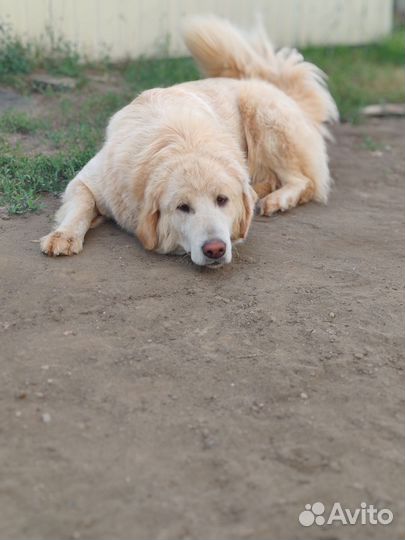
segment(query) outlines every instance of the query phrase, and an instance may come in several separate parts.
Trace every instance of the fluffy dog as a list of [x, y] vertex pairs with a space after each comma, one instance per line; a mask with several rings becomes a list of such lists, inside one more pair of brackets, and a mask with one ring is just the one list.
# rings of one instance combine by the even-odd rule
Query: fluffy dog
[[68, 185], [63, 197], [63, 204], [56, 216], [57, 229], [41, 239], [41, 250], [50, 256], [75, 254], [81, 252], [86, 231], [100, 222], [100, 216], [112, 218], [123, 228], [135, 234], [146, 249], [164, 253], [189, 253], [194, 264], [217, 266], [232, 261], [232, 243], [245, 239], [250, 226], [257, 196], [260, 213], [267, 216], [312, 200], [326, 203], [331, 182], [325, 142], [328, 133], [324, 123], [338, 119], [336, 106], [326, 87], [324, 74], [314, 65], [306, 62], [296, 50], [282, 49], [276, 53], [261, 28], [249, 38], [225, 20], [211, 16], [189, 19], [184, 28], [185, 42], [207, 79], [144, 92], [131, 103], [113, 116], [108, 126], [105, 145]]

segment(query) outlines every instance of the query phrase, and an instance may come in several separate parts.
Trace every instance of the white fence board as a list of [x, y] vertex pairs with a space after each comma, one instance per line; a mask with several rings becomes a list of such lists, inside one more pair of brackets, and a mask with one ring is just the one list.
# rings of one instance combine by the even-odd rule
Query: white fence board
[[106, 52], [113, 59], [143, 55], [166, 55], [177, 56], [185, 53], [179, 33], [179, 24], [184, 15], [209, 12], [223, 15], [243, 26], [253, 25], [256, 14], [260, 14], [271, 37], [277, 45], [335, 44], [358, 44], [375, 40], [387, 34], [392, 29], [393, 9], [393, 0], [204, 0], [106, 0], [0, 0], [0, 21], [9, 24], [13, 31], [26, 40], [44, 40], [48, 29], [58, 36], [75, 45], [81, 53], [91, 58], [102, 57]]

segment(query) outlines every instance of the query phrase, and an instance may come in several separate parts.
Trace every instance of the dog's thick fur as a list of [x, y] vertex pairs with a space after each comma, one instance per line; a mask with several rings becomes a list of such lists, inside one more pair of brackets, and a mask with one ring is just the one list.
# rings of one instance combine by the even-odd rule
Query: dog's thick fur
[[247, 37], [225, 20], [210, 16], [191, 19], [185, 24], [184, 35], [187, 46], [207, 79], [144, 92], [131, 103], [113, 116], [107, 130], [106, 142], [100, 151], [69, 184], [63, 196], [63, 204], [56, 216], [57, 229], [41, 240], [41, 250], [48, 255], [70, 255], [81, 251], [86, 231], [100, 221], [100, 216], [112, 217], [125, 229], [136, 234], [146, 249], [167, 253], [189, 252], [194, 263], [205, 265], [214, 262], [203, 253], [202, 246], [213, 238], [220, 239], [227, 250], [219, 262], [231, 262], [231, 243], [246, 237], [252, 218], [255, 200], [258, 195], [260, 212], [265, 216], [313, 200], [326, 203], [331, 183], [325, 141], [328, 134], [325, 124], [338, 118], [335, 104], [327, 89], [323, 73], [315, 65], [305, 62], [296, 50], [285, 49], [275, 52], [262, 29]]

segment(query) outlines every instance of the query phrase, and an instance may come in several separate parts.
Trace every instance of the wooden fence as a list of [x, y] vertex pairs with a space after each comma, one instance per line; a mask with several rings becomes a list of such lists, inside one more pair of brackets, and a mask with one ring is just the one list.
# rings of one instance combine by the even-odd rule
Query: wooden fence
[[180, 21], [185, 15], [210, 12], [225, 16], [243, 26], [251, 26], [259, 13], [274, 42], [278, 45], [333, 44], [356, 44], [370, 42], [383, 36], [391, 30], [393, 15], [393, 0], [203, 0], [113, 0], [0, 0], [0, 21], [25, 40], [46, 42], [50, 33], [74, 45], [81, 53], [89, 58], [99, 58], [107, 53], [113, 60], [128, 57], [159, 55], [179, 56], [185, 53], [179, 32]]

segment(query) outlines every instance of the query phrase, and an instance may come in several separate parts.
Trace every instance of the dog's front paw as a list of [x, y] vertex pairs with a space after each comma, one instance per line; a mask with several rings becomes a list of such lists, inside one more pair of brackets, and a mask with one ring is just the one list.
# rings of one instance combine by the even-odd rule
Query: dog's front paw
[[279, 198], [275, 193], [271, 193], [260, 200], [258, 205], [259, 209], [259, 214], [263, 216], [269, 216], [281, 210]]
[[63, 231], [55, 231], [41, 238], [40, 243], [41, 251], [49, 256], [54, 256], [65, 255], [70, 256], [79, 253], [83, 247], [83, 242], [81, 238]]
[[287, 191], [278, 190], [268, 195], [260, 200], [259, 205], [259, 209], [260, 215], [266, 216], [270, 216], [275, 213], [279, 211], [283, 212], [288, 210], [296, 206], [297, 202], [297, 197], [295, 193], [291, 193]]

